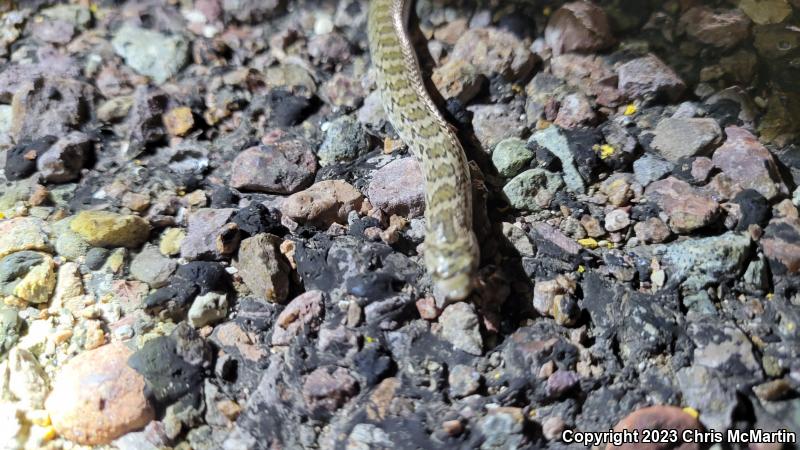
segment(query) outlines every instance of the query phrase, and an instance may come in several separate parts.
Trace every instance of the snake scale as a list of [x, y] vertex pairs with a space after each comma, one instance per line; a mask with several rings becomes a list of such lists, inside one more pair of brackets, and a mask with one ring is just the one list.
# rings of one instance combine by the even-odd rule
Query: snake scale
[[479, 260], [479, 248], [472, 226], [472, 203], [470, 174], [466, 156], [456, 135], [440, 112], [426, 89], [417, 57], [407, 29], [412, 0], [371, 0], [368, 15], [368, 35], [371, 58], [377, 74], [377, 84], [389, 122], [420, 163], [425, 182], [426, 220], [426, 233], [424, 245], [424, 259], [426, 267], [432, 278], [437, 301], [465, 299], [473, 289]]

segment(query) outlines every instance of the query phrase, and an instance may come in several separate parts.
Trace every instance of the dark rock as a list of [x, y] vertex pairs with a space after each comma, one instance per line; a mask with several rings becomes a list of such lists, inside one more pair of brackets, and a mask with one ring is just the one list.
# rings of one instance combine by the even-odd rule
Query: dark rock
[[750, 225], [755, 224], [763, 226], [766, 222], [770, 213], [769, 201], [757, 191], [752, 189], [747, 189], [737, 193], [732, 202], [739, 206], [739, 212], [741, 216], [736, 226], [735, 231], [746, 231]]
[[287, 91], [282, 89], [274, 89], [267, 94], [266, 100], [270, 119], [274, 126], [283, 128], [293, 126], [298, 124], [304, 120], [314, 105], [311, 100], [302, 96], [294, 95]]
[[765, 255], [768, 259], [770, 263], [770, 267], [773, 272], [778, 274], [795, 273], [800, 272], [800, 223], [797, 219], [791, 220], [786, 219], [784, 220], [773, 220], [766, 228], [760, 243]]
[[584, 53], [591, 53], [609, 47], [614, 41], [606, 14], [602, 8], [589, 2], [575, 1], [566, 4], [554, 12], [550, 17], [544, 33], [545, 40], [552, 50], [554, 55], [573, 52]]
[[80, 132], [72, 132], [57, 141], [36, 160], [37, 168], [45, 182], [62, 183], [76, 180], [80, 175], [80, 171], [92, 157], [93, 142], [90, 137]]
[[130, 357], [128, 361], [129, 366], [141, 374], [146, 380], [148, 393], [159, 408], [165, 408], [178, 401], [195, 404], [202, 399], [202, 386], [205, 367], [210, 363], [210, 354], [204, 343], [195, 330], [185, 323], [180, 323], [169, 337], [164, 336], [152, 339]]
[[386, 351], [378, 347], [371, 346], [356, 354], [353, 359], [354, 368], [358, 374], [362, 376], [366, 381], [366, 387], [370, 387], [375, 385], [384, 378], [389, 375], [394, 366], [393, 358]]
[[9, 150], [6, 156], [6, 161], [4, 171], [7, 180], [11, 181], [24, 179], [36, 172], [36, 160], [49, 149], [58, 139], [54, 136], [45, 136], [36, 140], [22, 142]]
[[153, 90], [145, 86], [141, 86], [136, 89], [134, 96], [134, 103], [126, 121], [129, 130], [128, 137], [128, 146], [125, 152], [126, 157], [133, 159], [143, 153], [149, 145], [159, 142], [166, 137], [166, 131], [163, 122], [162, 117], [166, 110], [168, 98], [164, 92]]
[[263, 233], [268, 233], [281, 236], [289, 232], [280, 222], [280, 218], [278, 212], [270, 209], [263, 204], [254, 202], [247, 206], [236, 211], [231, 221], [237, 225], [240, 231], [247, 235], [252, 236]]
[[94, 94], [93, 88], [89, 85], [76, 80], [60, 78], [38, 78], [30, 82], [24, 83], [16, 92], [12, 100], [12, 114], [11, 133], [18, 142], [29, 140], [35, 140], [48, 135], [60, 136], [80, 126], [90, 117]]

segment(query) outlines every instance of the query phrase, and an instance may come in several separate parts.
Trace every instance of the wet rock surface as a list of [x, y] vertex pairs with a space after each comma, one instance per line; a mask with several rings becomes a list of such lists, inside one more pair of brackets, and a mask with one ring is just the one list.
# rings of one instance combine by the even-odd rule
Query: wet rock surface
[[800, 431], [797, 400], [800, 353], [800, 184], [797, 0], [549, 3], [416, 0], [413, 42], [438, 107], [458, 135], [470, 162], [473, 220], [482, 255], [474, 292], [461, 303], [436, 299], [425, 263], [425, 181], [421, 166], [388, 123], [370, 66], [366, 33], [367, 1], [214, 0], [61, 2], [38, 0], [0, 4], [0, 447], [11, 449], [280, 449], [484, 449], [573, 448], [562, 432], [635, 429]]

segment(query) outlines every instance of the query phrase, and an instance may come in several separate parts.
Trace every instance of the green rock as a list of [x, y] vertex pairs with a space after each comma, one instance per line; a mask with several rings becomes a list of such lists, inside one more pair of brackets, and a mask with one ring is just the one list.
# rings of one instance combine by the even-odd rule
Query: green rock
[[556, 192], [564, 186], [564, 182], [560, 176], [540, 168], [528, 170], [517, 176], [504, 186], [503, 191], [511, 206], [516, 209], [534, 212], [547, 208]]
[[369, 151], [369, 142], [366, 133], [358, 121], [354, 118], [350, 116], [342, 116], [327, 124], [323, 141], [317, 153], [321, 167], [343, 162], [348, 162], [354, 160], [363, 154]]
[[585, 184], [577, 168], [572, 151], [566, 138], [556, 126], [551, 126], [543, 130], [537, 132], [532, 135], [529, 140], [553, 153], [561, 162], [563, 174], [563, 180], [566, 184], [568, 190], [577, 193], [585, 193]]
[[750, 253], [751, 241], [749, 236], [732, 232], [719, 236], [697, 239], [690, 239], [672, 244], [667, 246], [662, 260], [666, 265], [670, 274], [670, 284], [680, 283], [683, 293], [695, 295], [702, 290], [724, 279], [737, 277], [742, 271]]
[[741, 0], [738, 7], [757, 24], [762, 25], [780, 23], [792, 13], [792, 9], [787, 0]]
[[498, 143], [492, 154], [492, 161], [498, 172], [502, 176], [506, 178], [511, 178], [519, 174], [525, 168], [526, 168], [534, 156], [533, 152], [526, 148], [526, 142], [518, 138], [508, 138]]
[[70, 229], [79, 235], [92, 246], [137, 248], [149, 237], [150, 228], [149, 223], [141, 217], [133, 215], [125, 215], [104, 211], [81, 211], [70, 223]]
[[158, 84], [162, 84], [181, 70], [187, 62], [189, 45], [187, 40], [179, 35], [167, 35], [151, 30], [125, 24], [115, 34], [111, 42], [115, 52], [125, 60], [126, 64], [139, 73], [150, 77]]

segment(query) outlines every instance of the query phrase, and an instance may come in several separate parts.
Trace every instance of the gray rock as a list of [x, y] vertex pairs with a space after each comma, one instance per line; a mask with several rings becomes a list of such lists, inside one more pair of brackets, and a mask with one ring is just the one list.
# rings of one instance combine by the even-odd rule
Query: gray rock
[[744, 265], [750, 252], [751, 244], [750, 236], [730, 232], [719, 236], [696, 239], [689, 239], [666, 246], [662, 260], [666, 264], [671, 284], [680, 284], [683, 292], [697, 292], [723, 280], [737, 277]]
[[255, 296], [266, 299], [267, 301], [281, 303], [285, 301], [289, 292], [289, 279], [290, 267], [288, 262], [280, 250], [281, 238], [267, 233], [262, 233], [246, 239], [241, 242], [237, 258], [236, 266], [243, 281]]
[[441, 329], [442, 337], [449, 342], [456, 348], [472, 355], [481, 355], [483, 351], [483, 341], [480, 332], [479, 324], [480, 320], [471, 304], [463, 302], [459, 302], [446, 307], [439, 318], [439, 322], [442, 327]]
[[147, 283], [152, 288], [158, 288], [166, 285], [177, 268], [177, 262], [162, 255], [157, 246], [148, 244], [136, 255], [132, 259], [130, 267], [130, 273], [134, 278]]
[[680, 369], [676, 374], [678, 383], [683, 394], [684, 404], [703, 412], [698, 419], [708, 429], [722, 430], [730, 428], [732, 424], [732, 415], [738, 404], [736, 392], [726, 387], [711, 369], [698, 365]]
[[756, 382], [762, 380], [761, 367], [753, 353], [753, 346], [748, 337], [738, 328], [734, 325], [708, 321], [708, 322], [701, 321], [690, 324], [688, 328], [688, 334], [692, 339], [695, 345], [693, 355], [694, 363], [713, 369], [717, 369], [728, 378], [734, 378], [738, 381], [743, 378], [748, 385], [752, 381]]
[[220, 2], [224, 12], [229, 14], [237, 20], [245, 23], [260, 22], [273, 16], [284, 2], [281, 0], [223, 0]]
[[533, 256], [535, 253], [535, 248], [528, 235], [521, 228], [510, 223], [504, 222], [502, 226], [503, 235], [508, 239], [521, 256]]
[[491, 105], [474, 105], [467, 108], [473, 115], [472, 123], [476, 136], [484, 150], [488, 152], [493, 148], [501, 141], [509, 137], [521, 137], [526, 127], [525, 121], [521, 119], [522, 111], [507, 104], [493, 104]]
[[562, 178], [558, 175], [540, 168], [525, 171], [508, 182], [503, 188], [503, 192], [511, 205], [513, 207], [520, 210], [531, 211], [539, 211], [547, 208], [558, 190], [564, 185]]
[[1, 356], [11, 349], [18, 340], [20, 336], [19, 335], [21, 323], [16, 310], [9, 308], [2, 308], [0, 311], [0, 356]]
[[394, 214], [410, 218], [423, 216], [425, 209], [425, 195], [424, 191], [425, 181], [418, 161], [412, 157], [405, 157], [391, 162], [374, 172], [372, 179], [366, 191], [372, 206], [380, 209], [388, 214]]
[[471, 63], [479, 72], [488, 77], [498, 73], [509, 80], [516, 80], [524, 78], [530, 74], [536, 62], [536, 56], [528, 49], [526, 45], [511, 32], [495, 28], [479, 28], [469, 30], [460, 37], [456, 43], [450, 56], [450, 60], [461, 60]]
[[480, 421], [479, 426], [480, 430], [484, 437], [480, 450], [514, 450], [522, 448], [523, 435], [523, 431], [525, 424], [525, 418], [519, 408], [499, 407], [490, 410]]
[[492, 162], [497, 169], [499, 174], [506, 178], [511, 178], [519, 174], [522, 170], [528, 166], [530, 162], [534, 157], [534, 153], [526, 148], [526, 144], [524, 140], [517, 138], [508, 138], [498, 143], [492, 152]]
[[659, 180], [672, 171], [673, 164], [655, 156], [649, 154], [645, 154], [633, 163], [634, 176], [637, 182], [644, 187], [655, 181]]
[[563, 173], [563, 179], [566, 184], [568, 190], [578, 193], [585, 193], [585, 183], [576, 166], [575, 160], [566, 138], [557, 127], [548, 127], [547, 129], [534, 133], [529, 140], [546, 149], [558, 158], [561, 162]]
[[328, 123], [324, 133], [323, 141], [317, 153], [320, 165], [324, 167], [330, 165], [343, 162], [350, 162], [369, 151], [369, 142], [368, 137], [364, 130], [358, 121], [351, 116], [342, 116], [333, 121]]
[[470, 366], [464, 365], [456, 365], [450, 369], [450, 372], [448, 376], [448, 381], [450, 388], [450, 394], [457, 398], [462, 398], [470, 395], [476, 392], [480, 387], [482, 378], [480, 373]]
[[665, 118], [659, 122], [654, 132], [654, 138], [651, 145], [662, 156], [669, 161], [675, 163], [681, 158], [700, 155], [720, 139], [722, 131], [716, 120], [708, 118]]
[[12, 114], [11, 133], [18, 142], [25, 140], [34, 140], [48, 135], [61, 136], [83, 124], [89, 117], [94, 99], [94, 88], [87, 84], [73, 79], [49, 78], [37, 78], [21, 84], [14, 94], [12, 101]]
[[218, 259], [222, 257], [222, 249], [218, 247], [217, 242], [222, 235], [230, 230], [225, 226], [236, 211], [232, 208], [222, 208], [218, 209], [202, 208], [197, 210], [189, 216], [186, 236], [181, 243], [180, 250], [181, 257], [191, 260], [198, 259]]
[[386, 450], [394, 448], [395, 444], [387, 433], [377, 426], [372, 424], [361, 423], [354, 426], [347, 438], [345, 450]]
[[228, 310], [227, 294], [212, 291], [202, 295], [197, 295], [187, 313], [187, 320], [193, 327], [198, 328], [212, 324], [226, 317]]
[[111, 42], [115, 52], [125, 60], [126, 64], [141, 74], [153, 78], [156, 84], [162, 84], [180, 71], [188, 60], [189, 42], [181, 35], [166, 35], [156, 31], [133, 26], [128, 23], [117, 30]]
[[623, 64], [618, 68], [618, 88], [632, 99], [639, 98], [650, 100], [663, 95], [672, 101], [678, 100], [686, 90], [686, 86], [682, 79], [666, 64], [652, 53], [648, 55], [634, 59]]
[[763, 255], [759, 255], [759, 257], [750, 262], [743, 276], [743, 280], [747, 290], [757, 295], [763, 295], [769, 287], [769, 275], [767, 269], [766, 259]]

